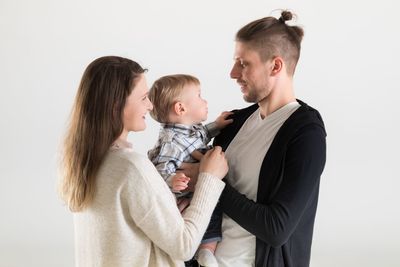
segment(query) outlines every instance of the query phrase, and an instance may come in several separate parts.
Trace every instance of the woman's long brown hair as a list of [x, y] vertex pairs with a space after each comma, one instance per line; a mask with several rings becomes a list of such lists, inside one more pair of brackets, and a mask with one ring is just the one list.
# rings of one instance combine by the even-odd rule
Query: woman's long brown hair
[[80, 83], [73, 107], [68, 128], [63, 145], [63, 151], [61, 165], [62, 174], [61, 195], [71, 211], [76, 212], [81, 211], [92, 202], [95, 192], [95, 178], [103, 160], [112, 143], [123, 133], [123, 112], [126, 100], [133, 89], [137, 78], [146, 71], [137, 63], [129, 59], [113, 56], [97, 58], [86, 69]]

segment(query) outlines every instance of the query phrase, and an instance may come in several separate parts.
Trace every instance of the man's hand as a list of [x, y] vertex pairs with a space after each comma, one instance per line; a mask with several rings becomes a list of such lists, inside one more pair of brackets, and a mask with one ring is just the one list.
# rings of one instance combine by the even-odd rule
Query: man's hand
[[177, 200], [177, 204], [178, 208], [181, 213], [188, 207], [190, 203], [190, 199], [188, 198], [182, 197]]
[[180, 167], [179, 171], [183, 172], [186, 176], [191, 177], [191, 178], [188, 184], [186, 191], [194, 192], [194, 187], [197, 181], [198, 176], [199, 172], [199, 163], [182, 163]]

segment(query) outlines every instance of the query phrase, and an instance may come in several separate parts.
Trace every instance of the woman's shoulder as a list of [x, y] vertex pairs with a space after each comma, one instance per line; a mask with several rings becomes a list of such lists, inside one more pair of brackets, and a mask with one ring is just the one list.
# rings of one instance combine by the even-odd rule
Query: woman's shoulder
[[142, 168], [148, 167], [152, 166], [152, 164], [147, 157], [137, 152], [132, 149], [127, 149], [123, 148], [125, 149], [119, 149], [111, 150], [108, 155], [108, 157], [115, 161], [119, 162], [121, 165], [125, 165], [129, 167]]

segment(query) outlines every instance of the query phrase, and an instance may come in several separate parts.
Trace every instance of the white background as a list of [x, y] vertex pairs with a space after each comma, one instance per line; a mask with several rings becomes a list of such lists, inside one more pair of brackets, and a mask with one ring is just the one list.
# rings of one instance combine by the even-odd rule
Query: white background
[[[147, 76], [149, 85], [159, 76], [174, 73], [190, 73], [200, 78], [204, 97], [208, 100], [210, 121], [222, 111], [246, 106], [238, 86], [228, 77], [233, 60], [234, 34], [241, 26], [261, 17], [278, 14], [274, 9], [289, 8], [298, 15], [297, 24], [304, 26], [305, 32], [301, 56], [295, 77], [295, 90], [298, 97], [320, 111], [326, 123], [328, 148], [327, 164], [321, 180], [320, 199], [316, 220], [311, 263], [312, 267], [339, 266], [400, 266], [400, 223], [399, 170], [399, 88], [399, 11], [399, 3], [394, 0], [368, 1], [291, 1], [287, 0], [253, 1], [177, 1], [112, 1], [0, 0], [0, 251], [0, 267], [29, 266], [73, 266], [74, 258], [72, 217], [57, 197], [57, 161], [60, 144], [79, 81], [86, 66], [95, 58], [106, 55], [117, 55], [132, 58], [149, 69]], [[156, 141], [158, 125], [148, 116], [148, 129], [143, 133], [134, 133], [129, 137], [137, 150], [144, 154]]]

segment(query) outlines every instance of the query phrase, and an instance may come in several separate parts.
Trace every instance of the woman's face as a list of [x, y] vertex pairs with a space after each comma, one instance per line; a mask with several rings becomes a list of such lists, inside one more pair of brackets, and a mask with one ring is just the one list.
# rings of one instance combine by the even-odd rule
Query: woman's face
[[142, 131], [146, 128], [145, 117], [148, 112], [154, 107], [148, 98], [148, 88], [144, 74], [141, 74], [137, 79], [136, 84], [131, 93], [128, 97], [126, 101], [124, 109], [123, 116], [124, 131], [128, 132], [131, 131]]

